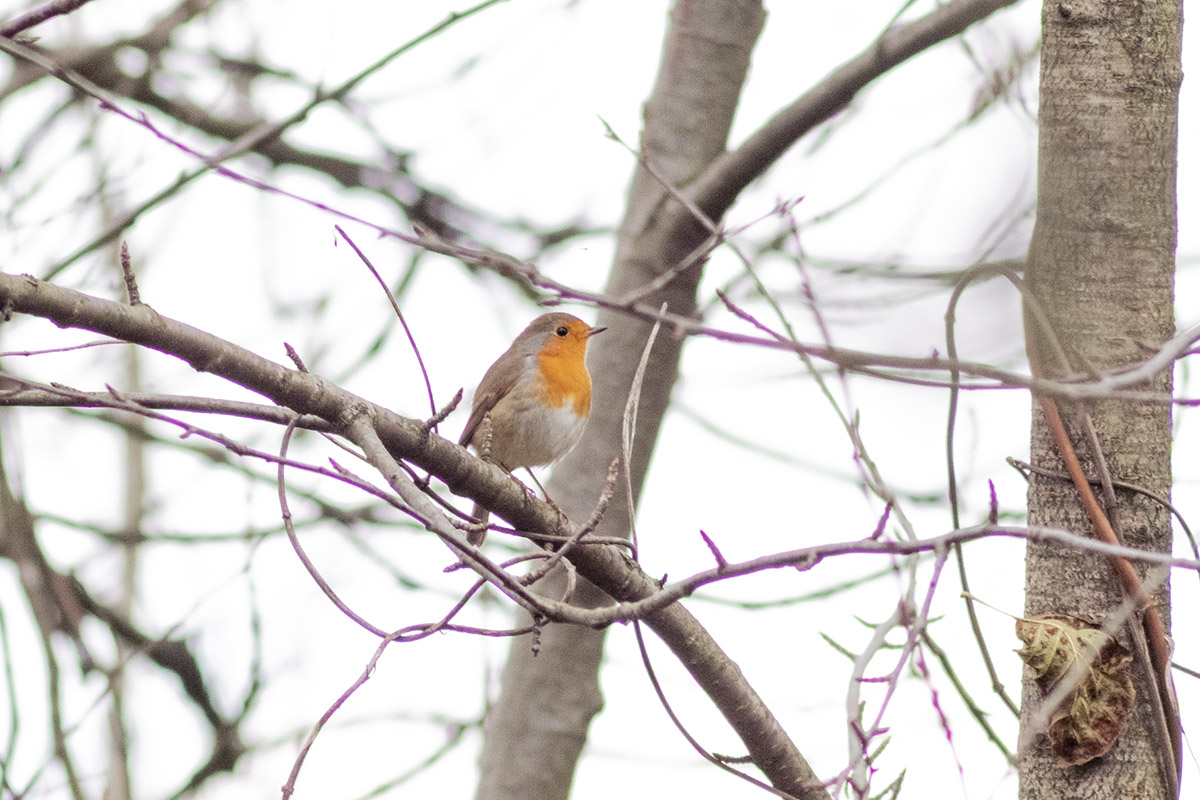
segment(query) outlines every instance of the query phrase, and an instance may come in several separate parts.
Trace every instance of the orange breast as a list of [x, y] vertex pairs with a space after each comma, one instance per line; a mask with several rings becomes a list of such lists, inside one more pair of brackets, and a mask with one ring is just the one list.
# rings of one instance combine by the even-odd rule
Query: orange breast
[[547, 348], [537, 356], [542, 378], [541, 390], [543, 403], [550, 408], [559, 408], [571, 403], [575, 414], [581, 417], [587, 417], [590, 412], [591, 379], [585, 364], [583, 343], [576, 347], [571, 347], [571, 342], [563, 342], [567, 347], [555, 348]]

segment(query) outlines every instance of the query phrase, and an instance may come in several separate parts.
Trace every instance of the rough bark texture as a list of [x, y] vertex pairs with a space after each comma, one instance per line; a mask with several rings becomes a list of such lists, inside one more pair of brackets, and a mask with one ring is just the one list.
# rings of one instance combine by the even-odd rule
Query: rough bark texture
[[[1174, 333], [1173, 284], [1176, 221], [1175, 192], [1178, 87], [1180, 82], [1181, 3], [1088, 0], [1044, 3], [1041, 77], [1038, 214], [1027, 275], [1038, 301], [1048, 313], [1076, 369], [1104, 369], [1138, 360]], [[1171, 751], [1160, 735], [1151, 699], [1156, 691], [1142, 662], [1135, 678], [1137, 701], [1128, 726], [1109, 755], [1079, 767], [1057, 767], [1042, 732], [1030, 729], [1041, 696], [1027, 673], [1023, 691], [1020, 786], [1022, 800], [1169, 796], [1162, 775]], [[1067, 427], [1090, 478], [1098, 474], [1079, 420], [1083, 410], [1090, 413], [1112, 476], [1168, 497], [1171, 483], [1171, 408], [1106, 400], [1081, 408], [1064, 408]], [[1123, 598], [1106, 559], [1048, 543], [1032, 543], [1027, 547], [1026, 614], [1067, 613], [1104, 622]], [[1116, 519], [1126, 544], [1169, 553], [1172, 533], [1166, 509], [1142, 496], [1118, 489]], [[1089, 536], [1092, 529], [1069, 482], [1035, 477], [1029, 492], [1030, 524], [1060, 527]], [[1064, 470], [1040, 412], [1035, 406], [1031, 453], [1035, 464], [1053, 470]], [[1165, 582], [1154, 597], [1165, 622], [1168, 618], [1169, 594]], [[1146, 388], [1169, 394], [1172, 375], [1164, 371]], [[1130, 647], [1126, 627], [1117, 636]]]
[[[515, 640], [502, 677], [501, 695], [486, 724], [479, 799], [566, 798], [591, 717], [601, 708], [598, 674], [605, 632], [554, 625], [543, 631], [540, 654], [533, 658], [527, 638]], [[749, 0], [679, 0], [673, 9], [657, 82], [645, 107], [642, 152], [658, 173], [677, 186], [684, 186], [723, 152], [764, 15], [761, 4]], [[594, 379], [592, 416], [585, 438], [558, 467], [548, 489], [566, 514], [577, 521], [588, 517], [604, 482], [609, 463], [619, 454], [621, 418], [632, 378], [651, 325], [603, 311], [597, 323], [611, 329], [592, 343], [589, 365]], [[607, 293], [617, 298], [647, 283], [682, 260], [706, 235], [699, 224], [678, 225], [675, 216], [685, 212], [646, 168], [640, 165], [634, 176]], [[634, 497], [636, 501], [678, 369], [682, 341], [664, 332], [653, 350], [646, 375], [631, 466]], [[692, 313], [700, 268], [695, 268], [646, 301], [667, 303], [672, 313]], [[598, 533], [607, 536], [627, 536], [631, 515], [620, 487]], [[575, 600], [585, 605], [609, 602], [600, 591], [585, 585]], [[548, 580], [545, 590], [552, 595], [560, 591], [559, 579]]]

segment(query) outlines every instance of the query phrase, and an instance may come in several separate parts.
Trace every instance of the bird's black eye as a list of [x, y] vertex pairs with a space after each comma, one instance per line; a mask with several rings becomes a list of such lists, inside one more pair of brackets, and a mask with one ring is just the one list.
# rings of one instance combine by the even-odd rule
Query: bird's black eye
[[569, 329], [565, 326], [559, 326], [554, 333], [560, 337], [566, 337], [569, 331]]

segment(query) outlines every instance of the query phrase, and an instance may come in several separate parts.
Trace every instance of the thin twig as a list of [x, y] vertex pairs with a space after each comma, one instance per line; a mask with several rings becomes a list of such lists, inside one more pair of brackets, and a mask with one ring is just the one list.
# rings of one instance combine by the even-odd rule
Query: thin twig
[[[995, 693], [1015, 717], [1019, 717], [1020, 711], [1017, 704], [1009, 695], [992, 659], [972, 598], [963, 548], [960, 544], [954, 548], [956, 564], [972, 634]], [[957, 339], [955, 330], [956, 312], [958, 301], [969, 285], [978, 280], [986, 280], [999, 275], [1007, 277], [1012, 284], [1024, 293], [1024, 284], [1008, 266], [979, 265], [965, 271], [957, 281], [949, 299], [944, 317], [947, 355], [950, 361], [957, 363]], [[952, 528], [960, 528], [960, 514], [954, 441], [960, 389], [960, 373], [956, 366], [949, 369], [949, 399], [945, 440], [948, 496]], [[974, 703], [960, 693], [970, 709]]]
[[[1194, 557], [1200, 561], [1200, 550], [1195, 537], [1183, 514], [1166, 498], [1140, 485], [1124, 481], [1113, 479], [1112, 486], [1141, 494], [1162, 506], [1176, 519], [1189, 541]], [[1037, 466], [1008, 456], [1005, 461], [1020, 473], [1028, 480], [1029, 473], [1066, 481], [1071, 480], [1071, 476], [1067, 473]], [[1097, 485], [1101, 482], [1094, 478], [1088, 478], [1089, 482]]]
[[705, 760], [763, 790], [785, 800], [798, 800], [794, 796], [778, 789], [746, 773], [734, 768], [731, 764], [744, 760], [717, 756], [702, 745], [690, 732], [675, 712], [659, 680], [652, 664], [639, 621], [634, 620], [634, 631], [644, 668], [662, 708], [679, 732], [693, 749]]
[[1014, 4], [1017, 0], [952, 0], [913, 22], [894, 26], [868, 45], [861, 53], [837, 68], [812, 89], [775, 115], [744, 142], [713, 162], [689, 189], [689, 195], [698, 206], [715, 215], [730, 204], [742, 190], [774, 163], [800, 138], [848, 106], [864, 87], [899, 64], [930, 47], [955, 36], [997, 10]]
[[126, 344], [118, 339], [109, 339], [107, 340], [95, 341], [57, 348], [51, 348], [39, 350], [19, 351], [8, 351], [0, 352], [0, 358], [7, 357], [26, 357], [69, 352], [100, 346]]
[[354, 682], [346, 689], [322, 715], [313, 727], [297, 755], [287, 780], [282, 786], [281, 795], [284, 800], [289, 800], [295, 789], [295, 783], [308, 753], [324, 726], [358, 688], [362, 686], [373, 674], [376, 664], [386, 648], [400, 632], [396, 631], [391, 634], [386, 634], [375, 650], [370, 660]]
[[277, 478], [278, 499], [282, 517], [289, 541], [305, 569], [320, 589], [341, 612], [361, 627], [380, 637], [390, 637], [389, 633], [374, 625], [351, 609], [338, 595], [320, 573], [301, 545], [292, 523], [292, 517], [288, 503], [285, 480], [285, 465], [289, 443], [295, 428], [290, 423], [285, 430], [281, 442]]
[[[621, 442], [626, 500], [629, 516], [630, 540], [633, 547], [632, 555], [636, 559], [638, 551], [638, 544], [634, 510], [633, 483], [630, 470], [633, 458], [633, 446], [636, 433], [637, 417], [642, 385], [650, 354], [662, 324], [656, 320], [649, 334], [633, 377], [621, 421]], [[665, 312], [668, 304], [663, 301], [659, 312]]]
[[[930, 611], [942, 570], [948, 557], [948, 548], [935, 549], [936, 558], [923, 602], [919, 610], [911, 608], [906, 597], [888, 620], [877, 626], [871, 642], [855, 659], [853, 675], [848, 688], [846, 702], [847, 717], [850, 734], [850, 765], [835, 779], [833, 795], [837, 795], [843, 782], [847, 782], [860, 797], [866, 797], [869, 787], [869, 775], [873, 774], [869, 746], [874, 739], [888, 731], [882, 722], [906, 666], [928, 624]], [[905, 627], [908, 632], [891, 672], [882, 679], [866, 679], [866, 670], [873, 658], [886, 644], [886, 635], [893, 627]], [[885, 684], [886, 688], [870, 728], [863, 728], [861, 722], [864, 705], [860, 698], [862, 685], [868, 682]]]
[[[385, 293], [407, 337], [421, 372], [427, 393], [431, 411], [434, 421], [439, 417], [429, 375], [419, 348], [398, 303], [389, 286], [367, 256], [338, 224], [333, 227], [353, 250], [375, 278]], [[429, 426], [436, 430], [436, 421]]]
[[71, 13], [92, 0], [55, 0], [39, 8], [28, 12], [15, 19], [0, 29], [0, 37], [11, 38], [28, 29], [54, 17]]
[[586, 523], [574, 533], [566, 538], [560, 546], [534, 570], [526, 574], [521, 580], [527, 585], [532, 585], [544, 577], [568, 555], [571, 550], [598, 527], [615, 491], [618, 475], [618, 459], [614, 459], [610, 465], [605, 484], [593, 512]]
[[142, 304], [135, 274], [132, 264], [127, 242], [122, 241], [120, 249], [120, 263], [127, 294], [128, 301], [131, 306], [137, 306]]
[[[35, 64], [47, 73], [100, 102], [102, 107], [150, 130], [155, 136], [182, 151], [203, 161], [205, 165], [181, 176], [174, 182], [116, 220], [97, 236], [48, 270], [44, 277], [50, 279], [71, 264], [114, 238], [143, 214], [175, 195], [190, 182], [212, 170], [261, 189], [300, 199], [296, 196], [234, 172], [221, 164], [279, 136], [290, 127], [307, 118], [314, 109], [325, 102], [342, 100], [361, 83], [397, 58], [452, 26], [503, 0], [486, 0], [462, 12], [451, 13], [442, 21], [401, 45], [331, 90], [315, 92], [314, 97], [290, 115], [276, 122], [265, 123], [223, 147], [216, 154], [206, 156], [167, 136], [153, 126], [144, 114], [135, 115], [122, 109], [111, 93], [80, 75], [63, 67], [39, 52], [11, 39], [0, 37], [0, 50]], [[311, 205], [321, 205], [312, 201], [304, 201]]]
[[464, 390], [460, 387], [449, 402], [440, 409], [429, 419], [425, 421], [426, 428], [430, 430], [436, 430], [436, 426], [446, 419], [458, 406], [462, 401], [464, 394]]
[[[915, 530], [900, 505], [898, 499], [887, 483], [870, 455], [860, 435], [857, 416], [852, 420], [834, 397], [825, 379], [816, 368], [809, 354], [802, 348], [797, 348], [796, 352], [845, 430], [856, 454], [855, 462], [859, 469], [863, 484], [890, 508], [905, 536], [911, 539], [917, 538]], [[786, 335], [778, 333], [736, 304], [724, 293], [718, 292], [718, 296], [726, 307], [737, 316], [781, 342], [799, 343], [794, 330], [781, 309], [758, 279], [756, 274], [751, 270], [751, 274], [762, 294], [787, 331]]]
[[57, 658], [54, 653], [51, 632], [43, 626], [38, 626], [43, 647], [43, 653], [46, 660], [51, 724], [55, 755], [61, 766], [74, 800], [86, 800], [87, 795], [83, 791], [67, 742], [67, 736], [63, 725], [60, 674]]
[[950, 655], [938, 645], [926, 629], [922, 634], [922, 643], [937, 659], [943, 671], [974, 718], [987, 737], [996, 747], [1010, 764], [1014, 764], [1014, 757], [1002, 739], [992, 727], [988, 718], [988, 713], [975, 702], [966, 686], [962, 684], [952, 664]]

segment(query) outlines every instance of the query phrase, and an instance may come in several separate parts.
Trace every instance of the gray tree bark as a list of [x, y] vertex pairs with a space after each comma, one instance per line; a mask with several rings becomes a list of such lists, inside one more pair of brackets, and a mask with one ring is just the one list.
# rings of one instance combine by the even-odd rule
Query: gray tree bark
[[[1026, 277], [1041, 307], [1047, 312], [1077, 374], [1137, 361], [1174, 334], [1173, 285], [1176, 222], [1175, 198], [1178, 90], [1180, 85], [1181, 3], [1095, 0], [1044, 3], [1040, 104], [1038, 212]], [[1026, 669], [1021, 717], [1020, 796], [1024, 800], [1172, 796], [1170, 776], [1175, 770], [1155, 702], [1157, 691], [1144, 660], [1134, 658], [1136, 701], [1126, 728], [1109, 754], [1081, 766], [1058, 767], [1042, 731], [1033, 728], [1042, 695]], [[1083, 414], [1090, 414], [1111, 476], [1168, 497], [1171, 484], [1171, 406], [1106, 400], [1071, 409], [1060, 403], [1068, 432], [1090, 479], [1099, 475], [1099, 465], [1088, 445]], [[1026, 615], [1063, 612], [1098, 622], [1109, 620], [1123, 600], [1122, 591], [1106, 558], [1053, 544], [1030, 542], [1026, 562]], [[1165, 508], [1144, 496], [1117, 488], [1116, 507], [1107, 509], [1127, 545], [1163, 552], [1171, 551], [1170, 519]], [[1028, 494], [1030, 523], [1092, 534], [1092, 527], [1070, 482], [1035, 475]], [[1034, 408], [1031, 450], [1034, 464], [1060, 472], [1065, 470], [1040, 409]], [[1148, 588], [1158, 587], [1153, 598], [1165, 622], [1169, 616], [1169, 590], [1164, 575], [1138, 568]], [[1169, 395], [1172, 375], [1165, 370], [1144, 388]], [[1120, 627], [1116, 638], [1133, 650], [1127, 626]]]
[[[538, 656], [533, 656], [528, 637], [514, 640], [502, 677], [500, 698], [487, 719], [478, 799], [495, 800], [567, 797], [590, 721], [603, 705], [597, 680], [606, 632], [553, 624], [542, 632]], [[656, 85], [644, 108], [642, 154], [657, 173], [676, 187], [684, 187], [724, 151], [753, 50], [765, 17], [760, 3], [752, 0], [679, 0], [673, 9]], [[602, 312], [597, 323], [611, 328], [592, 342], [589, 365], [593, 378], [592, 414], [585, 437], [557, 468], [547, 489], [570, 519], [587, 520], [604, 483], [609, 464], [619, 454], [622, 415], [634, 373], [652, 325], [614, 312]], [[687, 213], [643, 164], [635, 171], [606, 294], [619, 298], [644, 285], [683, 260], [707, 235], [698, 223], [679, 225], [674, 216]], [[665, 331], [653, 348], [642, 391], [636, 438], [631, 461], [632, 494], [636, 502], [678, 368], [683, 340]], [[650, 303], [666, 302], [672, 314], [692, 314], [701, 268], [697, 266], [645, 300]], [[604, 536], [628, 536], [632, 514], [620, 485], [597, 534]], [[588, 583], [577, 592], [575, 602], [589, 607], [612, 601]], [[551, 595], [561, 594], [562, 574], [547, 579], [542, 588]]]

